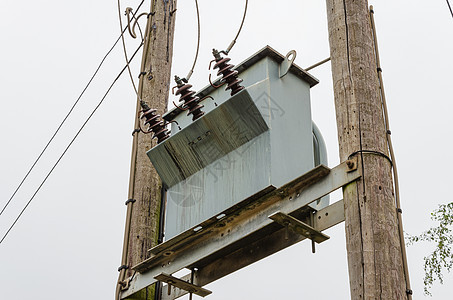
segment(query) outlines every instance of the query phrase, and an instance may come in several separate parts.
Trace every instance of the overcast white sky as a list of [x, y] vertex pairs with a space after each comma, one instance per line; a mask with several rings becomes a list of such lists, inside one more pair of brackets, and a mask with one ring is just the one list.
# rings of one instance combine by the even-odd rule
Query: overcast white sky
[[[135, 100], [129, 79], [124, 75], [51, 176], [5, 241], [0, 246], [2, 299], [112, 299], [121, 253], [125, 217]], [[0, 159], [0, 206], [4, 205], [77, 97], [100, 61], [119, 35], [116, 0], [42, 1], [18, 1], [4, 0], [0, 2], [2, 35], [0, 62], [0, 127], [2, 144]], [[430, 213], [438, 204], [451, 202], [451, 167], [453, 92], [453, 19], [444, 0], [382, 1], [369, 2], [374, 5], [384, 79], [387, 94], [392, 134], [399, 168], [405, 232], [416, 234], [431, 226]], [[310, 242], [302, 242], [206, 287], [214, 292], [208, 299], [349, 299], [349, 289], [344, 228], [342, 224], [325, 232], [332, 238], [317, 247], [317, 254], [311, 254]], [[267, 44], [284, 54], [293, 49], [297, 51], [296, 64], [306, 67], [329, 56], [325, 1], [250, 1], [245, 25], [237, 44], [230, 53], [233, 63], [238, 63]], [[124, 59], [119, 44], [49, 150], [4, 214], [0, 216], [0, 235], [4, 233], [79, 127], [123, 66]], [[207, 69], [213, 47], [226, 48], [234, 36], [242, 14], [244, 0], [216, 1], [200, 0], [202, 35], [199, 62], [191, 81], [196, 90], [207, 85]], [[330, 65], [326, 64], [310, 72], [321, 81], [312, 91], [312, 114], [327, 143], [331, 168], [339, 163]], [[196, 24], [194, 2], [180, 0], [178, 4], [173, 70], [183, 77], [191, 66], [196, 44]], [[407, 247], [412, 287], [417, 299], [423, 298], [423, 258], [433, 249], [430, 244]], [[450, 299], [453, 276], [448, 275], [444, 286], [436, 285], [432, 291], [435, 299]], [[123, 11], [127, 6], [136, 7], [140, 0], [121, 1]], [[129, 52], [139, 43], [127, 37]], [[139, 73], [137, 57], [133, 66], [135, 74]], [[341, 199], [341, 192], [332, 196], [333, 201]], [[149, 10], [149, 1], [145, 1], [142, 11]]]

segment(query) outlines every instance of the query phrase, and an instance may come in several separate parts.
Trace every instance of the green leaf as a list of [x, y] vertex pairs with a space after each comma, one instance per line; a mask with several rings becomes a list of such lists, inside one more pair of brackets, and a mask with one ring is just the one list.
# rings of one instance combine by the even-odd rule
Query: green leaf
[[443, 284], [443, 275], [445, 270], [448, 272], [453, 268], [453, 255], [452, 253], [453, 237], [451, 228], [453, 224], [453, 202], [439, 205], [438, 209], [434, 210], [431, 214], [431, 219], [440, 223], [437, 227], [433, 227], [417, 236], [413, 236], [406, 234], [406, 239], [409, 245], [423, 241], [431, 242], [436, 244], [436, 248], [430, 255], [424, 258], [424, 269], [425, 273], [424, 282], [424, 294], [432, 296], [430, 290], [436, 280]]

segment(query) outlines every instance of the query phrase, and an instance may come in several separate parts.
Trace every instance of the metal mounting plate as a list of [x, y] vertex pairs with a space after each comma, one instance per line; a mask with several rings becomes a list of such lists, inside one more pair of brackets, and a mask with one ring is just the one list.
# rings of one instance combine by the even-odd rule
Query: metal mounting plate
[[197, 285], [192, 284], [188, 282], [167, 274], [166, 273], [162, 273], [154, 277], [155, 279], [166, 283], [170, 285], [186, 291], [190, 293], [193, 293], [202, 297], [204, 297], [212, 293], [212, 291], [203, 288]]
[[324, 234], [307, 224], [289, 215], [280, 212], [276, 212], [268, 217], [283, 226], [287, 228], [316, 242], [316, 243], [320, 243], [330, 238], [330, 237]]

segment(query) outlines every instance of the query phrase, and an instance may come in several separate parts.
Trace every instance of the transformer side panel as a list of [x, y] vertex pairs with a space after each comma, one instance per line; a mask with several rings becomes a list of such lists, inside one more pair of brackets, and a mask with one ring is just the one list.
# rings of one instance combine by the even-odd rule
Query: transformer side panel
[[262, 118], [270, 118], [271, 144], [271, 161], [272, 185], [279, 187], [310, 170], [314, 167], [312, 135], [312, 129], [310, 97], [310, 85], [290, 72], [280, 78], [279, 73], [280, 65], [271, 60], [269, 66], [270, 93], [267, 100], [269, 107], [269, 115]]
[[170, 188], [167, 193], [167, 201], [165, 235], [167, 240], [192, 227], [216, 215], [247, 198], [266, 188], [270, 185], [270, 140], [270, 132], [266, 132], [214, 162], [193, 175]]
[[[239, 74], [253, 102], [249, 104], [253, 109], [254, 114], [259, 113], [259, 118], [266, 123], [267, 130], [230, 152], [226, 151], [201, 169], [168, 189], [165, 234], [167, 240], [219, 214], [236, 204], [270, 186], [280, 187], [312, 169], [315, 165], [310, 98], [310, 84], [302, 80], [291, 72], [280, 78], [280, 64], [267, 56]], [[212, 111], [220, 108], [232, 98], [222, 87], [212, 91], [211, 95], [214, 99], [203, 100], [204, 109], [207, 115]], [[179, 114], [176, 119], [180, 124], [184, 124], [183, 128], [190, 125], [185, 114]], [[226, 136], [212, 134], [219, 137], [218, 145], [222, 145]], [[230, 127], [242, 127], [236, 124], [233, 117], [228, 117], [230, 123], [235, 125]], [[207, 138], [195, 146], [200, 147], [211, 141]], [[199, 148], [200, 155], [207, 156], [206, 151]], [[230, 130], [232, 134], [241, 135], [237, 130]], [[243, 107], [244, 112], [248, 112], [248, 107]], [[321, 207], [327, 202], [324, 198]], [[237, 111], [238, 116], [245, 113]], [[204, 116], [199, 122], [203, 123]]]

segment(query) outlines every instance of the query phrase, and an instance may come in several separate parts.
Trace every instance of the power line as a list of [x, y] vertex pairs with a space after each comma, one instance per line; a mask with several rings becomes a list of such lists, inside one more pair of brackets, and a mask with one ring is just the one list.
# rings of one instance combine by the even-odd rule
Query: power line
[[[137, 110], [138, 112], [141, 99], [140, 99], [143, 92], [143, 82], [144, 78], [143, 73], [145, 68], [146, 60], [150, 46], [151, 32], [153, 17], [155, 13], [155, 7], [156, 3], [155, 1], [151, 1], [150, 13], [148, 15], [148, 20], [146, 24], [145, 35], [144, 40], [142, 37], [142, 43], [144, 43], [144, 48], [140, 70], [139, 84], [138, 86], [139, 90], [137, 94]], [[129, 239], [131, 232], [130, 228], [132, 212], [132, 206], [128, 204], [127, 208], [125, 229], [121, 262], [122, 266], [128, 264]], [[132, 165], [137, 163], [137, 153], [138, 135], [134, 134], [133, 139], [131, 163], [131, 169], [130, 179], [135, 178], [135, 169]], [[116, 300], [120, 299], [120, 295], [122, 288], [120, 283], [124, 281], [126, 276], [126, 269], [121, 269], [118, 275], [118, 279], [115, 294], [115, 298]], [[131, 30], [130, 23], [129, 14], [127, 11], [128, 21], [128, 27], [132, 36], [136, 36], [134, 32], [134, 25]], [[137, 114], [135, 122], [134, 128], [140, 128], [140, 121]], [[133, 195], [134, 188], [132, 183], [129, 187], [128, 195]], [[138, 22], [138, 20], [142, 14], [137, 17], [135, 22]]]
[[20, 218], [31, 202], [44, 184], [66, 153], [76, 139], [89, 121], [94, 114], [103, 102], [110, 91], [122, 74], [126, 69], [128, 65], [133, 59], [137, 53], [143, 45], [143, 42], [141, 42], [139, 47], [136, 50], [128, 62], [119, 73], [110, 86], [100, 101], [85, 121], [75, 135], [58, 159], [39, 186], [34, 193], [25, 206], [21, 211], [0, 241], [0, 245], [1, 244]]
[[246, 16], [248, 5], [248, 0], [246, 0], [245, 3], [245, 5], [243, 17], [238, 31], [235, 37], [228, 47], [225, 51], [226, 54], [228, 54], [231, 50], [235, 44], [238, 37], [242, 29]]
[[196, 52], [193, 64], [188, 74], [185, 78], [187, 80], [189, 80], [193, 73], [194, 69], [195, 68], [199, 52], [200, 38], [200, 18], [198, 2], [199, 1], [195, 0], [196, 9], [197, 17], [197, 45]]
[[[136, 95], [138, 96], [138, 91], [135, 84], [130, 67], [128, 62], [128, 58], [124, 36], [124, 34], [125, 30], [122, 30], [120, 35], [121, 41], [122, 39], [122, 44], [125, 60], [127, 64], [127, 67], [130, 79], [134, 90]], [[118, 0], [117, 3], [117, 7], [119, 20], [120, 30], [123, 28], [121, 14], [121, 9], [120, 0]], [[127, 28], [129, 29], [130, 23], [128, 22]], [[130, 13], [126, 11], [127, 16]], [[140, 32], [141, 34], [141, 30], [139, 25]], [[142, 44], [143, 42], [143, 37], [142, 39]]]
[[[1, 210], [0, 215], [1, 216], [23, 184], [27, 178], [49, 146], [66, 121], [73, 111], [89, 86], [92, 82], [106, 59], [113, 50], [121, 38], [121, 34], [114, 43], [112, 47], [110, 48], [101, 61], [97, 68], [77, 99], [72, 106], [49, 140], [43, 149], [25, 175], [15, 190], [10, 198]], [[138, 11], [145, 0], [141, 0], [143, 1], [138, 5], [136, 11]], [[124, 28], [123, 32], [128, 28]]]
[[449, 0], [446, 0], [448, 6], [451, 14], [453, 18], [453, 11], [451, 6], [450, 5]]
[[[404, 238], [404, 233], [401, 213], [400, 193], [398, 172], [396, 162], [391, 135], [387, 105], [383, 81], [377, 37], [374, 16], [374, 11], [373, 6], [370, 6], [370, 18], [373, 37], [374, 50], [380, 93], [380, 99], [383, 111], [384, 122], [386, 133], [387, 144], [390, 156], [389, 159], [392, 167], [395, 191], [395, 205], [397, 209], [397, 223], [401, 248], [402, 262], [406, 284], [406, 291], [411, 291], [411, 287], [410, 282]], [[407, 298], [411, 300], [411, 297]]]

